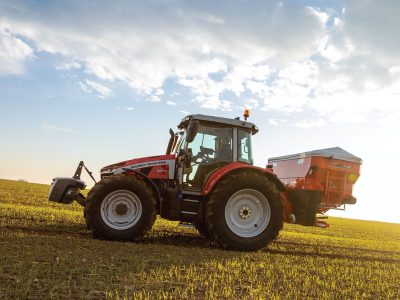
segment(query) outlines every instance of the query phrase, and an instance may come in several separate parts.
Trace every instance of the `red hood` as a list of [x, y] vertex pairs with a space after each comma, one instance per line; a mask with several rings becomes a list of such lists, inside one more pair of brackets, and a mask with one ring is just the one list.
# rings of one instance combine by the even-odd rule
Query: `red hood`
[[103, 167], [100, 172], [109, 171], [113, 170], [114, 169], [135, 164], [147, 162], [162, 160], [175, 160], [175, 156], [174, 154], [172, 155], [165, 155], [153, 156], [138, 158], [133, 159], [113, 164]]

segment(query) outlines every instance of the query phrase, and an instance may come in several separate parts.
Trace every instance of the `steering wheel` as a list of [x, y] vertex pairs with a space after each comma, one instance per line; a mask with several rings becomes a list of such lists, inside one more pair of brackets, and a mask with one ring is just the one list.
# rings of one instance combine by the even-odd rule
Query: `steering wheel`
[[[200, 150], [196, 155], [192, 157], [192, 161], [194, 164], [194, 165], [202, 163], [206, 163], [210, 162], [211, 158], [208, 156], [214, 154], [214, 150], [210, 148], [205, 148], [207, 147], [200, 146]], [[199, 159], [201, 159], [201, 161], [196, 161]]]

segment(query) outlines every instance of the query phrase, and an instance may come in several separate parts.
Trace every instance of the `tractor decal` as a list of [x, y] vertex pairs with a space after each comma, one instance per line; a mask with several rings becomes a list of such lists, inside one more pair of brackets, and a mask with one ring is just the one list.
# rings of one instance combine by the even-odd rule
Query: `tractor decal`
[[[148, 168], [164, 166], [164, 168], [156, 168], [153, 173], [152, 170], [149, 170], [149, 174], [155, 174], [166, 175], [168, 172], [168, 176], [164, 176], [169, 179], [174, 179], [175, 160], [159, 160], [157, 161], [151, 161], [138, 163], [124, 166], [116, 169], [111, 172], [115, 175], [120, 174], [121, 174], [127, 171], [127, 169], [136, 170], [146, 168]], [[154, 176], [149, 176], [152, 177]]]

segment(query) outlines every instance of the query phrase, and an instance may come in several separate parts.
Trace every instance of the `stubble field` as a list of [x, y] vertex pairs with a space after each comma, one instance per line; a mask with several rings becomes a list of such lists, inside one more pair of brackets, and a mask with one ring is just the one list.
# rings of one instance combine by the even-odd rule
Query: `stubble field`
[[81, 205], [75, 204], [67, 206], [47, 202], [47, 197], [49, 186], [4, 180], [0, 180], [0, 299], [235, 299], [380, 299], [400, 299], [400, 224], [395, 224], [334, 218], [329, 219], [331, 227], [327, 229], [286, 224], [278, 239], [266, 249], [251, 253], [221, 250], [210, 244], [193, 229], [178, 227], [178, 223], [158, 219], [153, 229], [141, 243], [125, 243], [94, 240], [85, 226]]

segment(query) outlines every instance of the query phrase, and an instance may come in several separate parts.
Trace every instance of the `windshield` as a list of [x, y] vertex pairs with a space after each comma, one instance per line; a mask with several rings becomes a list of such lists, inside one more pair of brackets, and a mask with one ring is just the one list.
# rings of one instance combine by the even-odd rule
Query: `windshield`
[[188, 146], [191, 150], [194, 156], [206, 155], [209, 160], [220, 161], [232, 161], [232, 140], [233, 132], [232, 128], [226, 127], [215, 127], [200, 125], [196, 136], [194, 140]]

